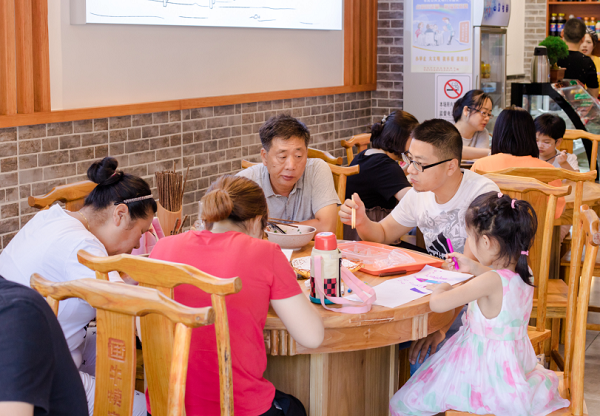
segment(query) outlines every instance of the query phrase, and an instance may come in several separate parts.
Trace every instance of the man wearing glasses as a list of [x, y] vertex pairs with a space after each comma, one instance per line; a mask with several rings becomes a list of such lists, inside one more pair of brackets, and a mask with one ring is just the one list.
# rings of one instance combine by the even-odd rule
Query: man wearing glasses
[[[433, 119], [424, 122], [413, 130], [411, 143], [408, 151], [403, 156], [404, 161], [409, 164], [407, 171], [412, 187], [390, 214], [380, 222], [373, 222], [365, 215], [365, 207], [358, 194], [354, 194], [354, 201], [348, 199], [342, 206], [339, 214], [344, 224], [351, 224], [352, 207], [356, 209], [356, 229], [362, 240], [390, 244], [417, 226], [423, 234], [428, 253], [441, 258], [450, 252], [446, 239], [451, 240], [454, 251], [474, 258], [466, 242], [467, 236], [464, 217], [469, 205], [477, 196], [492, 191], [499, 192], [497, 185], [489, 179], [470, 171], [461, 171], [460, 166], [463, 144], [461, 136], [456, 127], [447, 121], [439, 119]], [[421, 340], [412, 343], [410, 354], [411, 363], [415, 364], [420, 351], [422, 363], [430, 346], [433, 354], [438, 345], [446, 338], [447, 327]], [[460, 326], [459, 319], [456, 331]]]

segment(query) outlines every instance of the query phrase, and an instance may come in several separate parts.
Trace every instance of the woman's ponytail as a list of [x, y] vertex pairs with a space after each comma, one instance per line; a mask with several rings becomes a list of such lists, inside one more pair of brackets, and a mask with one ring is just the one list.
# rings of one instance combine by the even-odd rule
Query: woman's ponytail
[[229, 218], [233, 210], [234, 206], [228, 192], [223, 189], [214, 189], [203, 196], [201, 200], [202, 206], [202, 210], [201, 217], [202, 221], [212, 223], [222, 221]]
[[455, 123], [459, 121], [462, 115], [463, 111], [463, 105], [464, 97], [466, 96], [464, 96], [457, 99], [454, 104], [452, 112], [453, 118], [455, 122]]
[[257, 183], [247, 178], [239, 176], [225, 175], [213, 182], [201, 200], [202, 210], [200, 217], [208, 230], [212, 229], [212, 224], [221, 221], [228, 219], [237, 223], [241, 223], [261, 216], [262, 227], [266, 228], [268, 217], [268, 208], [266, 199], [263, 191]]

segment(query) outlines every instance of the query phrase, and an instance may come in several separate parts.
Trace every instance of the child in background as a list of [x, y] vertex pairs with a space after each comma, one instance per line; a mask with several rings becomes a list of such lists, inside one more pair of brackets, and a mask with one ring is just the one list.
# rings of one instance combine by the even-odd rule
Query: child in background
[[561, 151], [556, 149], [561, 143], [566, 130], [566, 125], [563, 119], [553, 114], [543, 114], [535, 119], [536, 139], [539, 150], [539, 158], [553, 165], [554, 167], [579, 172], [578, 160], [574, 154], [568, 154], [565, 150]]
[[392, 415], [434, 415], [450, 409], [478, 414], [513, 415], [544, 415], [569, 405], [569, 401], [561, 398], [558, 392], [559, 381], [555, 373], [540, 366], [527, 334], [528, 322], [531, 314], [534, 288], [531, 284], [528, 270], [527, 257], [537, 229], [537, 218], [531, 205], [525, 201], [515, 200], [496, 192], [489, 192], [478, 197], [472, 202], [465, 216], [469, 247], [480, 263], [458, 253], [452, 253], [447, 256], [447, 267], [453, 267], [452, 263], [456, 261], [460, 272], [475, 274], [475, 278], [464, 285], [454, 288], [446, 283], [427, 287], [433, 291], [429, 305], [433, 312], [442, 313], [469, 302], [463, 326], [446, 344], [443, 349], [429, 359], [394, 396], [389, 404]]

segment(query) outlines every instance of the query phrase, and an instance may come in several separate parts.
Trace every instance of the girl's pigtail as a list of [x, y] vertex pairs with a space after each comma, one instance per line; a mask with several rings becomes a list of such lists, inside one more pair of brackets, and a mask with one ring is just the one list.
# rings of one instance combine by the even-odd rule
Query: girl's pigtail
[[518, 273], [524, 282], [532, 287], [531, 277], [530, 270], [529, 272], [528, 258], [525, 254], [521, 254], [518, 259], [515, 269], [516, 273]]
[[514, 254], [517, 258], [517, 262], [515, 270], [526, 284], [533, 286], [531, 275], [528, 263], [528, 258], [530, 249], [533, 245], [537, 229], [537, 217], [533, 208], [528, 202], [520, 200], [512, 200], [511, 205], [516, 214], [516, 238], [518, 251]]

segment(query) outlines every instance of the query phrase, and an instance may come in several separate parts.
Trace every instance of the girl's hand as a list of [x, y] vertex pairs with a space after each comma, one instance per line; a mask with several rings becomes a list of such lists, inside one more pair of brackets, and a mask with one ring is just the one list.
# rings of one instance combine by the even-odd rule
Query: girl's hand
[[[443, 263], [443, 268], [450, 271], [455, 271], [463, 273], [469, 273], [473, 274], [472, 272], [476, 263], [476, 262], [460, 253], [453, 252], [446, 255], [446, 260], [444, 264]], [[455, 267], [455, 260], [458, 265], [458, 271]]]
[[447, 283], [442, 283], [440, 284], [430, 284], [425, 287], [425, 289], [430, 290], [434, 293], [439, 292], [444, 292], [452, 289], [451, 285]]

